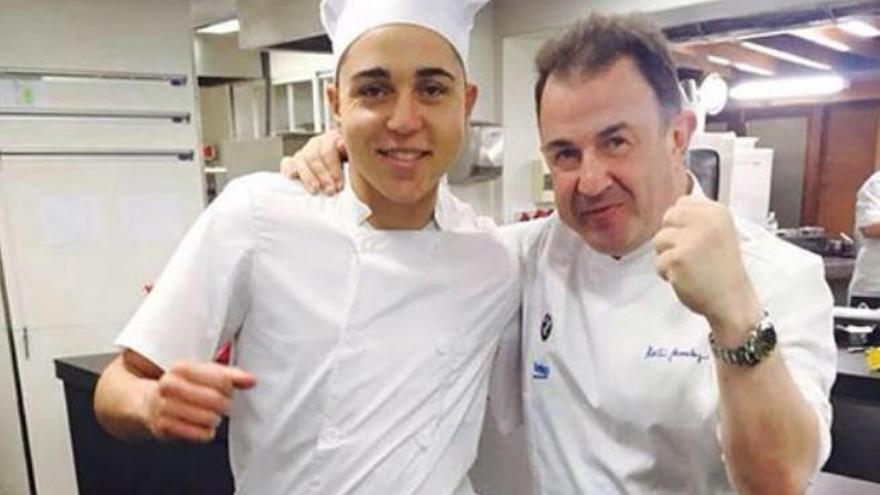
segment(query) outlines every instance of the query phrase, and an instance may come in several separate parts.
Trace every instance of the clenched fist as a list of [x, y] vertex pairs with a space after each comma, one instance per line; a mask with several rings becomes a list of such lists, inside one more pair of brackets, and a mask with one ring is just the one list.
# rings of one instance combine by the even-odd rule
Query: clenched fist
[[222, 416], [228, 413], [232, 394], [235, 389], [247, 389], [256, 385], [254, 376], [240, 369], [214, 363], [192, 362], [179, 362], [166, 371], [154, 384], [146, 399], [147, 425], [153, 436], [162, 439], [180, 439], [201, 442], [207, 442], [214, 438], [216, 428], [220, 423]]
[[685, 196], [680, 198], [664, 215], [660, 229], [654, 237], [653, 242], [657, 254], [656, 267], [660, 276], [670, 283], [680, 301], [691, 310], [706, 317], [715, 334], [718, 344], [727, 347], [734, 347], [742, 344], [750, 330], [762, 315], [762, 309], [743, 265], [738, 238], [731, 214], [725, 206], [705, 198]]

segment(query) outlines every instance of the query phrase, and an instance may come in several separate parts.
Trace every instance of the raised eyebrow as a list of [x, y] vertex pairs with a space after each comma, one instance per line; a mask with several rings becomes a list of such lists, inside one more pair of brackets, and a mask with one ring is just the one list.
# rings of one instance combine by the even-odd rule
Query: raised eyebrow
[[443, 77], [449, 79], [454, 82], [456, 78], [453, 74], [446, 70], [442, 68], [438, 67], [429, 67], [417, 69], [416, 74], [416, 78], [422, 78]]

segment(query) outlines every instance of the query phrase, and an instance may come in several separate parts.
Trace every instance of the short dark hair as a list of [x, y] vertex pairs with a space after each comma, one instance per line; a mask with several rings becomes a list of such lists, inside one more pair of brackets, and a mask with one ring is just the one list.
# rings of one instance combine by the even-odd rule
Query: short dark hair
[[579, 21], [560, 36], [545, 43], [536, 57], [535, 62], [539, 77], [535, 86], [536, 113], [540, 115], [541, 97], [548, 78], [552, 73], [564, 76], [581, 75], [592, 76], [607, 68], [622, 57], [631, 57], [642, 75], [652, 88], [660, 106], [662, 117], [667, 120], [682, 110], [682, 95], [678, 85], [677, 76], [668, 41], [658, 27], [639, 14], [617, 15], [594, 14]]

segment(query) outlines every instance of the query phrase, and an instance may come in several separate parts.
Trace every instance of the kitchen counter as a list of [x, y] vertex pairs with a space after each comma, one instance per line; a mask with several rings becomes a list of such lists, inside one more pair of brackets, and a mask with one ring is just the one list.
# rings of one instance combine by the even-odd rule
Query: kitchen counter
[[850, 258], [827, 256], [822, 258], [825, 266], [826, 278], [835, 280], [840, 279], [846, 279], [848, 282], [852, 275], [854, 270], [855, 262], [855, 258]]
[[880, 472], [875, 465], [880, 456], [880, 373], [868, 370], [862, 353], [853, 353], [843, 350], [838, 350], [837, 379], [832, 389], [831, 398], [833, 410], [832, 437], [832, 454], [822, 470], [841, 475], [880, 483]]
[[[229, 494], [233, 493], [233, 483], [228, 464], [227, 441], [227, 421], [222, 423], [214, 442], [204, 445], [147, 441], [132, 443], [119, 441], [105, 433], [97, 423], [92, 410], [92, 397], [97, 377], [116, 354], [96, 355], [56, 359], [56, 375], [64, 382], [69, 414], [77, 476], [80, 492], [85, 494], [118, 493], [141, 495], [161, 493], [165, 495], [202, 493]], [[832, 402], [834, 411], [832, 455], [823, 470], [833, 474], [823, 473], [808, 493], [818, 495], [837, 493], [880, 493], [880, 487], [854, 478], [880, 483], [880, 470], [875, 469], [876, 459], [880, 458], [880, 373], [868, 371], [862, 355], [839, 350], [837, 379], [832, 390]], [[878, 491], [834, 491], [835, 487], [857, 487], [861, 490], [875, 489]]]
[[212, 494], [224, 495], [233, 493], [233, 481], [228, 461], [227, 420], [222, 422], [213, 441], [207, 444], [197, 444], [148, 440], [125, 442], [108, 435], [97, 422], [92, 407], [92, 401], [97, 378], [106, 366], [116, 357], [114, 353], [55, 359], [56, 376], [63, 381], [79, 494], [172, 495]]
[[827, 256], [823, 258], [825, 269], [825, 278], [832, 292], [834, 300], [836, 305], [844, 306], [848, 305], [848, 286], [854, 270], [855, 262], [854, 258], [848, 258]]

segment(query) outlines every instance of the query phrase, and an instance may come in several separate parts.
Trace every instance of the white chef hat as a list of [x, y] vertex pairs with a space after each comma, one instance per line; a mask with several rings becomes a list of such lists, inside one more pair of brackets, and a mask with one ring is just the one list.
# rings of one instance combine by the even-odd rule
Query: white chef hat
[[368, 31], [383, 25], [399, 23], [412, 24], [430, 29], [442, 36], [452, 45], [463, 62], [467, 60], [470, 34], [475, 14], [490, 0], [321, 0], [321, 21], [333, 45], [334, 66], [337, 70], [340, 59], [352, 42]]

